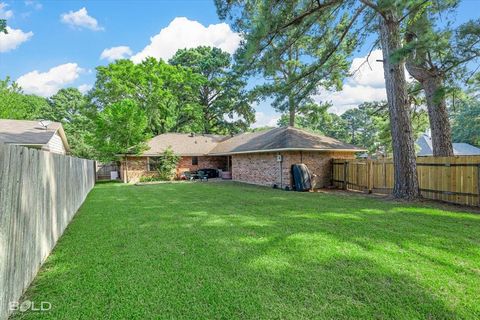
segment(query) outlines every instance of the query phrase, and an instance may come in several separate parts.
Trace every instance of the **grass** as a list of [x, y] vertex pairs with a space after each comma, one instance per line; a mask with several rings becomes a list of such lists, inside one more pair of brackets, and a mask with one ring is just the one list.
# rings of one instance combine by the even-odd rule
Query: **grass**
[[16, 313], [14, 319], [91, 319], [212, 318], [353, 319], [425, 319], [480, 318], [480, 215], [448, 211], [423, 204], [404, 204], [356, 195], [345, 196], [332, 194], [296, 193], [232, 183], [197, 183], [193, 184], [164, 184], [137, 187], [118, 184], [102, 184], [95, 187], [37, 276], [24, 298], [35, 302], [48, 301], [53, 305], [50, 311]]

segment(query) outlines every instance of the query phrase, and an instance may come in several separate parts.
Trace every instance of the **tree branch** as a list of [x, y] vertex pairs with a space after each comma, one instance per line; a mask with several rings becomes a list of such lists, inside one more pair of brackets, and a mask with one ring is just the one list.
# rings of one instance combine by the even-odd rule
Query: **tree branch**
[[321, 4], [320, 1], [317, 1], [318, 6], [316, 6], [294, 18], [285, 24], [275, 31], [276, 32], [283, 30], [291, 26], [292, 25], [297, 24], [305, 18], [317, 12], [318, 11], [336, 4], [338, 4], [342, 2], [342, 0], [334, 0], [332, 1]]
[[[321, 66], [323, 66], [338, 49], [341, 44], [353, 25], [356, 20], [366, 7], [366, 5], [364, 5], [358, 8], [353, 16], [351, 21], [342, 33], [339, 39], [332, 49], [322, 58], [320, 62], [304, 74], [300, 76], [303, 78], [306, 77], [316, 72]], [[297, 79], [292, 80], [291, 82], [287, 84], [287, 87], [289, 87], [299, 80], [297, 76]]]

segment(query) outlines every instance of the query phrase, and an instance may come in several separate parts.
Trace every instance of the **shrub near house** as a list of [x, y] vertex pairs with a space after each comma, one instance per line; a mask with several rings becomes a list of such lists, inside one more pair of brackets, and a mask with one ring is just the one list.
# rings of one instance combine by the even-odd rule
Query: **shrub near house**
[[144, 177], [140, 177], [140, 182], [156, 181], [160, 180], [161, 181], [170, 181], [174, 179], [176, 175], [176, 168], [178, 163], [180, 159], [180, 156], [176, 155], [173, 151], [171, 147], [168, 147], [164, 152], [162, 156], [157, 158], [154, 158], [155, 160], [151, 162], [152, 169], [156, 168], [157, 174], [156, 176]]

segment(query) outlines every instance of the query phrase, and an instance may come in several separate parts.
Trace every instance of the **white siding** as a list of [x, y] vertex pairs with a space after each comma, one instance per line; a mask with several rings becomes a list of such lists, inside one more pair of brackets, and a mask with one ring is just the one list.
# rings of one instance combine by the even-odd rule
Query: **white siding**
[[58, 134], [59, 133], [54, 133], [56, 134], [52, 137], [47, 145], [47, 148], [48, 146], [50, 152], [64, 155], [66, 152], [65, 147], [61, 138]]

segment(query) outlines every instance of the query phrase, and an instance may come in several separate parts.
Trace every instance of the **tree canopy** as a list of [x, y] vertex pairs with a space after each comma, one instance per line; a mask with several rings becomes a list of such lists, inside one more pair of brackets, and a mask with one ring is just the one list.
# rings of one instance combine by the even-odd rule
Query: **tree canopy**
[[239, 76], [232, 72], [232, 63], [230, 54], [217, 48], [201, 46], [196, 48], [179, 50], [168, 62], [173, 65], [185, 67], [202, 76], [202, 79], [197, 89], [197, 100], [201, 108], [200, 126], [203, 133], [213, 133], [222, 134], [233, 133], [246, 130], [254, 120], [254, 111], [250, 103], [245, 81]]
[[[356, 34], [346, 32], [351, 26], [349, 14], [342, 14], [341, 2], [322, 4], [312, 1], [228, 1], [216, 0], [217, 10], [221, 18], [230, 19], [235, 29], [245, 35], [245, 41], [236, 54], [238, 69], [242, 72], [255, 76], [260, 75], [264, 82], [256, 87], [255, 92], [259, 98], [273, 97], [273, 107], [279, 111], [289, 115], [289, 125], [295, 125], [295, 116], [307, 107], [312, 105], [311, 95], [319, 92], [321, 88], [337, 90], [342, 87], [342, 81], [348, 74], [350, 64], [348, 59], [358, 43], [362, 41], [361, 33]], [[337, 14], [337, 18], [332, 18]]]
[[147, 131], [154, 135], [168, 132], [197, 132], [201, 130], [200, 122], [202, 111], [196, 94], [203, 80], [201, 76], [190, 69], [171, 65], [163, 61], [152, 58], [148, 58], [141, 63], [135, 64], [129, 60], [118, 60], [106, 66], [97, 66], [97, 78], [91, 93], [92, 102], [101, 110], [111, 104], [127, 99], [134, 101], [143, 111], [147, 117]]
[[134, 100], [130, 99], [124, 99], [107, 106], [98, 115], [96, 122], [95, 133], [93, 143], [96, 148], [99, 152], [99, 158], [103, 160], [110, 160], [114, 159], [116, 155], [123, 154], [137, 154], [146, 149], [146, 141], [149, 137], [148, 130], [148, 118], [143, 110], [138, 106]]
[[54, 95], [48, 99], [49, 107], [42, 112], [42, 118], [60, 122], [62, 123], [69, 142], [71, 154], [78, 157], [87, 158], [95, 157], [96, 152], [90, 143], [92, 135], [95, 130], [95, 119], [97, 115], [97, 111], [95, 107], [89, 103], [88, 98], [81, 93], [77, 88], [66, 88], [60, 90]]
[[9, 77], [0, 81], [0, 118], [8, 119], [27, 120], [35, 120], [41, 118], [44, 110], [48, 109], [48, 104], [45, 98], [34, 95], [28, 95], [23, 93], [21, 88], [16, 83], [11, 81]]

